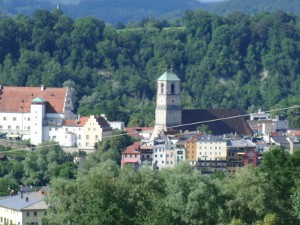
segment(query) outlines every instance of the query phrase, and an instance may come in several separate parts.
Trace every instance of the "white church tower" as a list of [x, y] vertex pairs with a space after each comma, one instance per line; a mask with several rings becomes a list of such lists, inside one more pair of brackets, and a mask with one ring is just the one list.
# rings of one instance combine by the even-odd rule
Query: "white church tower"
[[30, 136], [31, 142], [32, 144], [37, 145], [43, 142], [43, 122], [45, 115], [46, 105], [46, 101], [39, 97], [35, 97], [31, 102], [31, 138]]
[[181, 110], [180, 87], [181, 82], [177, 75], [169, 68], [165, 73], [160, 76], [157, 81], [157, 94], [156, 101], [155, 122], [155, 126], [153, 134], [151, 139], [156, 138], [164, 130], [170, 127], [181, 124], [182, 110]]

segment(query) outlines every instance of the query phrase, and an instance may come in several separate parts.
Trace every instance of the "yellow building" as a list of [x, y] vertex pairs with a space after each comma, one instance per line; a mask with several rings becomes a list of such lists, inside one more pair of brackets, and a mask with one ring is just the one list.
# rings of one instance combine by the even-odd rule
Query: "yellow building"
[[194, 135], [185, 141], [186, 157], [186, 158], [190, 163], [191, 165], [195, 165], [197, 161], [197, 141], [200, 137], [200, 135], [198, 134], [196, 134]]
[[94, 147], [97, 142], [100, 142], [107, 137], [110, 137], [112, 134], [112, 129], [109, 124], [104, 117], [91, 115], [90, 117], [83, 117], [84, 122], [82, 125], [81, 132], [77, 132], [79, 133], [78, 138], [78, 146], [80, 149], [87, 150], [94, 150]]

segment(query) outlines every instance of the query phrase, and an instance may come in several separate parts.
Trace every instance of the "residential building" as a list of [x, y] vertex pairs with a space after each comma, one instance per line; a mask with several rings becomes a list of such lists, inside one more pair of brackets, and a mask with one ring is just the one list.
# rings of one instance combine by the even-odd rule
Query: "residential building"
[[121, 166], [126, 165], [135, 165], [137, 168], [141, 163], [141, 154], [140, 149], [141, 143], [139, 142], [134, 142], [134, 143], [126, 148], [122, 153], [121, 162]]
[[186, 159], [187, 160], [189, 161], [191, 165], [196, 165], [197, 159], [197, 142], [200, 137], [200, 135], [198, 134], [194, 134], [194, 135], [185, 141]]
[[201, 171], [202, 173], [207, 174], [216, 172], [220, 171], [222, 172], [226, 172], [226, 167], [227, 145], [227, 141], [217, 136], [209, 135], [202, 135], [197, 141], [197, 169]]
[[159, 169], [165, 168], [166, 164], [166, 145], [167, 139], [165, 138], [163, 139], [158, 139], [154, 140], [153, 151], [153, 167]]
[[258, 165], [258, 155], [256, 151], [256, 145], [252, 142], [250, 140], [238, 139], [229, 139], [231, 140], [227, 140], [227, 172], [232, 173], [233, 173], [237, 172], [240, 168], [245, 166], [246, 165], [252, 166], [255, 167]]
[[13, 195], [0, 198], [0, 224], [7, 224], [26, 225], [30, 224], [39, 225], [45, 224], [43, 222], [43, 218], [46, 214], [46, 211], [48, 207], [44, 200], [45, 194], [40, 191], [39, 192], [21, 193], [16, 194], [18, 195]]

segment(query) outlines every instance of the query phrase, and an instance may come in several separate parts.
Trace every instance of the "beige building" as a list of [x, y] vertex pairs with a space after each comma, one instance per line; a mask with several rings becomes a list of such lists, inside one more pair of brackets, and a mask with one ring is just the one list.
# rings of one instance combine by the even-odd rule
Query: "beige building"
[[27, 193], [4, 197], [0, 198], [0, 224], [6, 224], [27, 225], [27, 224], [42, 225], [43, 223], [43, 218], [46, 214], [47, 206], [44, 200], [45, 195], [41, 192], [32, 192], [27, 194]]
[[224, 140], [216, 136], [210, 135], [203, 135], [198, 139], [197, 144], [197, 152], [198, 160], [208, 160], [206, 161], [215, 160], [226, 160], [227, 152], [227, 144], [226, 140]]

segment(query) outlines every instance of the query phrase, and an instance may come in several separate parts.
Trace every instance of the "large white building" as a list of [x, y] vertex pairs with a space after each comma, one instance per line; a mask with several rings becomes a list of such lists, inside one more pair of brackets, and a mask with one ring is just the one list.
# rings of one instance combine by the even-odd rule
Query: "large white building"
[[67, 147], [78, 147], [81, 149], [93, 149], [96, 142], [101, 141], [105, 137], [111, 136], [112, 130], [105, 118], [101, 116], [79, 117], [72, 112], [73, 106], [68, 88], [46, 88], [42, 85], [41, 87], [24, 87], [0, 86], [0, 133], [6, 133], [7, 137], [14, 137], [18, 136], [25, 140], [29, 140], [32, 144], [36, 145], [49, 140], [53, 140], [57, 142], [62, 146]]

